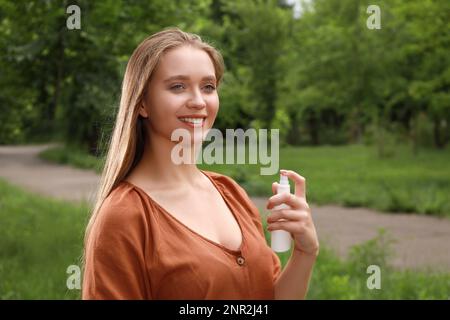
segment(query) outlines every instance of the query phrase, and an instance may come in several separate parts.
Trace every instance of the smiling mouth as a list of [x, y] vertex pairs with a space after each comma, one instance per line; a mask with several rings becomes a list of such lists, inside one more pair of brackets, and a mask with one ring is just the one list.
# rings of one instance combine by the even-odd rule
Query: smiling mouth
[[181, 121], [187, 124], [188, 125], [197, 127], [198, 126], [203, 126], [204, 122], [205, 122], [205, 118], [194, 118], [185, 117], [181, 118], [177, 118]]

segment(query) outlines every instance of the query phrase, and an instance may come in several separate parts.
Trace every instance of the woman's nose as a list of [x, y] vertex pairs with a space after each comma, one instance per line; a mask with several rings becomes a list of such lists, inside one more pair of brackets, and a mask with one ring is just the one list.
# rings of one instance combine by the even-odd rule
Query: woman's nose
[[206, 103], [201, 93], [197, 90], [193, 93], [193, 97], [188, 101], [187, 105], [189, 108], [200, 109], [201, 109], [206, 107]]

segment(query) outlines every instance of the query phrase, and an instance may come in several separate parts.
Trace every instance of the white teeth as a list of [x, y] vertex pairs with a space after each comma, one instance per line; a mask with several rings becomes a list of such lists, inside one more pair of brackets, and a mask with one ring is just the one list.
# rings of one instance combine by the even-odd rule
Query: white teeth
[[192, 123], [195, 124], [201, 124], [203, 122], [203, 118], [180, 118], [181, 121], [186, 122]]

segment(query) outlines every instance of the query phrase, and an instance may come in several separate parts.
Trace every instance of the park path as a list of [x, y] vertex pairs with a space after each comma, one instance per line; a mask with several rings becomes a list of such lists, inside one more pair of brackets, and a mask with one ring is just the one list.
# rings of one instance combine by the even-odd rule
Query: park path
[[[400, 213], [390, 214], [363, 208], [345, 208], [333, 205], [317, 206], [311, 204], [313, 217], [321, 240], [336, 251], [341, 257], [346, 257], [351, 246], [359, 244], [376, 236], [379, 228], [384, 228], [394, 241], [393, 245], [394, 253], [392, 263], [395, 267], [427, 270], [428, 268], [441, 271], [450, 271], [450, 219]], [[94, 171], [77, 169], [69, 166], [55, 164], [46, 162], [38, 157], [38, 153], [52, 145], [37, 145], [35, 146], [0, 146], [0, 178], [31, 191], [42, 195], [70, 201], [91, 201], [98, 181], [99, 177]], [[251, 198], [260, 209], [261, 214], [264, 218], [268, 212], [264, 209], [267, 199], [263, 198]]]

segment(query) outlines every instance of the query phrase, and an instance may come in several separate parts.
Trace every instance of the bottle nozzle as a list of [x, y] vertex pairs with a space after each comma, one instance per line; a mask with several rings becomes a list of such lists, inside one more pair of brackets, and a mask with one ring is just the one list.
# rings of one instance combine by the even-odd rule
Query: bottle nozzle
[[280, 173], [280, 183], [278, 184], [283, 185], [289, 185], [288, 177], [284, 175], [281, 175]]

